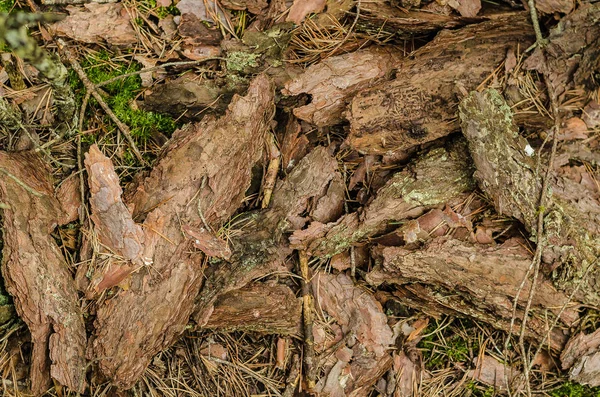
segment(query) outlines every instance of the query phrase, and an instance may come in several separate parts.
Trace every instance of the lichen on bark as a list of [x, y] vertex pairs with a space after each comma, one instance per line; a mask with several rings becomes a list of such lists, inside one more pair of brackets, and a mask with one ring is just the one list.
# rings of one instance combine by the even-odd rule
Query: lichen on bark
[[[542, 260], [552, 272], [551, 277], [556, 287], [568, 293], [576, 291], [575, 298], [587, 304], [596, 305], [600, 303], [597, 287], [600, 283], [600, 271], [595, 264], [600, 253], [600, 238], [596, 220], [600, 215], [600, 207], [589, 208], [582, 205], [563, 187], [569, 183], [562, 177], [551, 172], [548, 195], [550, 204], [545, 208], [538, 207], [542, 189], [542, 175], [545, 171], [543, 161], [537, 167], [535, 158], [528, 156], [526, 148], [529, 144], [518, 132], [518, 127], [514, 124], [512, 112], [500, 93], [492, 89], [481, 92], [473, 92], [461, 101], [459, 111], [463, 132], [469, 143], [469, 148], [477, 170], [475, 175], [480, 187], [492, 201], [498, 213], [516, 218], [521, 221], [530, 233], [530, 240], [544, 244]], [[544, 236], [536, 236], [538, 211], [544, 211]]]

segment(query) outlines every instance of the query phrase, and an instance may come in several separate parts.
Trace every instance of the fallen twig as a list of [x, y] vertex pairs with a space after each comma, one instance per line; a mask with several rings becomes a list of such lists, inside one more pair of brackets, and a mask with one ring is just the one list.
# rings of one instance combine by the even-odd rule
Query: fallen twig
[[147, 167], [148, 164], [139, 151], [131, 135], [129, 127], [119, 120], [117, 116], [112, 111], [98, 92], [94, 84], [90, 81], [82, 67], [73, 55], [68, 49], [66, 44], [62, 39], [58, 39], [57, 42], [62, 53], [67, 59], [71, 66], [75, 71], [86, 88], [97, 101], [104, 111], [117, 126], [119, 129], [125, 136], [130, 145], [131, 149], [140, 162]]
[[303, 307], [304, 348], [304, 360], [307, 383], [309, 391], [315, 387], [316, 383], [316, 367], [314, 347], [314, 337], [312, 331], [313, 324], [312, 307], [312, 296], [310, 292], [310, 283], [308, 267], [308, 257], [305, 250], [298, 251], [302, 281]]

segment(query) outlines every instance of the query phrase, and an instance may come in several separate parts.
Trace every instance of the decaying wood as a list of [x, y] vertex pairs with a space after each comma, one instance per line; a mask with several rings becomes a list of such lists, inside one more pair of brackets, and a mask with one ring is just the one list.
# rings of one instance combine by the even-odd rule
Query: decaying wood
[[386, 231], [390, 222], [418, 217], [428, 210], [445, 204], [473, 188], [472, 173], [464, 141], [458, 141], [446, 148], [434, 149], [414, 161], [404, 170], [397, 173], [377, 192], [377, 196], [360, 214], [355, 212], [344, 216], [336, 223], [324, 224], [315, 221], [306, 229], [294, 233], [290, 239], [293, 247], [306, 247], [311, 256], [329, 257], [344, 251], [354, 244]]
[[582, 333], [572, 337], [566, 345], [560, 357], [563, 369], [569, 369], [570, 379], [581, 384], [587, 384], [591, 386], [600, 386], [600, 329], [590, 334], [586, 335]]
[[[149, 176], [126, 199], [134, 220], [144, 223], [143, 257], [146, 266], [133, 273], [127, 290], [123, 290], [100, 305], [94, 325], [95, 331], [90, 346], [90, 356], [97, 361], [101, 373], [122, 389], [130, 388], [139, 378], [154, 355], [168, 346], [183, 332], [193, 308], [193, 303], [202, 283], [202, 254], [192, 249], [192, 240], [182, 232], [182, 225], [198, 228], [203, 227], [214, 230], [230, 217], [243, 201], [245, 192], [250, 183], [252, 166], [262, 159], [268, 124], [273, 115], [273, 89], [266, 76], [260, 75], [252, 81], [246, 97], [235, 96], [225, 115], [219, 119], [207, 118], [202, 122], [177, 131]], [[111, 212], [96, 212], [97, 217], [110, 216]], [[95, 223], [96, 229], [111, 221]], [[88, 171], [91, 175], [95, 168], [88, 166]], [[113, 232], [121, 231], [113, 226]], [[114, 199], [114, 194], [106, 198]], [[105, 193], [101, 188], [98, 194]]]
[[246, 224], [242, 229], [244, 234], [231, 238], [233, 253], [230, 262], [220, 262], [212, 268], [197, 300], [197, 306], [193, 318], [200, 327], [206, 324], [210, 317], [217, 297], [247, 285], [252, 279], [276, 270], [291, 251], [287, 246], [284, 234], [300, 228], [308, 221], [300, 215], [308, 208], [309, 200], [322, 194], [330, 182], [337, 175], [337, 162], [324, 147], [317, 147], [300, 162], [288, 175], [285, 179], [277, 184], [273, 194], [270, 208], [246, 215]]
[[[409, 292], [405, 294], [395, 294], [412, 306], [425, 307], [441, 313], [466, 315], [488, 323], [497, 328], [508, 331], [512, 314], [512, 303], [532, 259], [531, 254], [517, 241], [509, 241], [497, 247], [468, 243], [445, 237], [440, 237], [432, 240], [421, 249], [413, 251], [398, 247], [382, 248], [382, 265], [367, 275], [367, 280], [375, 285], [386, 283], [402, 285]], [[556, 315], [568, 300], [568, 296], [556, 290], [548, 280], [543, 280], [536, 288], [532, 308], [533, 316], [528, 323], [527, 336], [540, 340], [548, 333], [549, 322], [548, 318]], [[566, 340], [566, 336], [559, 328], [551, 331], [548, 343], [553, 350], [560, 351]], [[571, 326], [579, 318], [576, 308], [570, 307], [561, 314], [561, 323], [565, 326]], [[524, 291], [520, 296], [517, 314], [517, 319], [521, 316], [531, 284], [526, 280]], [[518, 323], [513, 328], [512, 332], [518, 332]], [[417, 300], [411, 299], [412, 292]]]
[[14, 297], [17, 312], [30, 329], [33, 346], [31, 365], [31, 391], [39, 396], [49, 388], [51, 378], [75, 391], [83, 392], [85, 385], [85, 357], [86, 335], [84, 324], [73, 279], [58, 246], [50, 234], [64, 216], [59, 203], [54, 196], [54, 189], [48, 167], [38, 155], [27, 152], [11, 153], [0, 152], [0, 201], [8, 205], [0, 208], [2, 215], [2, 233], [4, 242], [2, 268], [2, 273], [7, 291]]
[[312, 96], [312, 102], [306, 105], [294, 108], [293, 113], [298, 118], [312, 123], [318, 126], [325, 126], [340, 123], [343, 119], [342, 114], [349, 100], [360, 90], [372, 85], [378, 80], [384, 78], [392, 69], [400, 57], [394, 52], [374, 47], [369, 48], [329, 58], [309, 67], [300, 75], [285, 84], [285, 89], [281, 92], [286, 95], [298, 95], [305, 92]]
[[221, 296], [216, 300], [214, 310], [204, 328], [226, 331], [238, 330], [264, 333], [290, 335], [300, 335], [301, 302], [289, 287], [277, 284], [273, 285], [261, 283], [254, 283], [238, 290], [232, 291]]
[[399, 63], [395, 80], [374, 86], [357, 94], [349, 106], [348, 115], [352, 127], [347, 141], [359, 152], [382, 154], [406, 149], [447, 135], [459, 128], [456, 111], [461, 90], [475, 90], [504, 60], [509, 49], [527, 48], [533, 41], [533, 32], [526, 15], [514, 15], [509, 20], [501, 19], [470, 26], [454, 31], [442, 31], [430, 42]]
[[600, 271], [595, 264], [600, 253], [600, 203], [596, 200], [581, 200], [582, 186], [574, 186], [571, 180], [554, 176], [550, 185], [552, 189], [552, 204], [547, 208], [537, 208], [542, 187], [540, 172], [536, 170], [535, 160], [526, 153], [528, 144], [524, 138], [520, 137], [512, 119], [512, 112], [500, 94], [494, 90], [487, 90], [481, 93], [473, 93], [460, 103], [460, 111], [463, 133], [468, 139], [471, 154], [477, 170], [475, 175], [482, 190], [492, 199], [497, 212], [516, 218], [531, 232], [536, 230], [538, 211], [547, 211], [543, 222], [548, 246], [544, 250], [542, 258], [554, 271], [552, 278], [555, 285], [560, 289], [570, 293], [577, 290], [576, 299], [584, 303], [595, 305], [600, 304], [600, 297], [596, 287], [600, 278]]
[[446, 15], [425, 10], [405, 10], [392, 6], [387, 1], [380, 0], [362, 2], [360, 11], [359, 28], [369, 27], [373, 30], [383, 29], [398, 32], [407, 36], [414, 34], [421, 34], [435, 32], [444, 29], [456, 28], [471, 23], [482, 21], [484, 18], [465, 18], [455, 15]]

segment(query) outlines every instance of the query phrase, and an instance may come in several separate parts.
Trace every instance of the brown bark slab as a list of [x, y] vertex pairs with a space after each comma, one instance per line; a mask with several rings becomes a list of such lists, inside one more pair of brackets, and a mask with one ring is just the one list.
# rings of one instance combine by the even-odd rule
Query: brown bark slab
[[[194, 300], [202, 284], [203, 269], [201, 264], [203, 255], [192, 248], [192, 241], [183, 233], [182, 224], [195, 228], [206, 227], [213, 230], [230, 217], [243, 201], [244, 194], [250, 183], [252, 166], [262, 158], [268, 124], [273, 115], [273, 90], [270, 81], [260, 74], [252, 82], [245, 97], [235, 96], [224, 116], [219, 119], [209, 118], [176, 132], [151, 173], [128, 198], [127, 202], [134, 220], [143, 223], [144, 234], [143, 257], [146, 265], [131, 275], [130, 289], [119, 291], [98, 308], [94, 336], [90, 344], [90, 356], [97, 360], [100, 372], [121, 389], [130, 388], [139, 378], [155, 354], [167, 347], [183, 332], [193, 308]], [[106, 219], [94, 224], [97, 229], [112, 221]], [[95, 177], [94, 168], [87, 165], [90, 178]], [[99, 219], [111, 212], [96, 212]], [[121, 207], [118, 213], [125, 216]], [[117, 234], [121, 229], [112, 228]]]
[[50, 385], [51, 378], [74, 391], [84, 392], [85, 384], [85, 356], [86, 334], [74, 282], [59, 248], [50, 233], [65, 216], [58, 201], [55, 197], [50, 171], [43, 160], [36, 154], [27, 152], [15, 153], [0, 152], [0, 200], [9, 206], [2, 210], [3, 250], [2, 274], [8, 292], [13, 296], [17, 312], [30, 329], [33, 346], [30, 374], [32, 392], [37, 395], [44, 393]]
[[300, 335], [301, 302], [290, 288], [284, 285], [259, 283], [255, 283], [222, 295], [216, 300], [214, 310], [205, 327], [225, 331], [239, 330], [273, 334]]
[[[432, 239], [422, 250], [411, 251], [400, 247], [389, 247], [382, 250], [383, 263], [381, 267], [369, 273], [366, 279], [371, 283], [378, 285], [385, 283], [402, 285], [407, 292], [395, 293], [408, 303], [448, 314], [460, 314], [476, 318], [503, 330], [518, 333], [523, 312], [531, 285], [528, 280], [519, 298], [515, 326], [509, 331], [514, 298], [532, 260], [531, 254], [517, 241], [509, 241], [499, 246], [478, 245], [444, 237]], [[569, 297], [555, 288], [549, 280], [543, 278], [537, 286], [532, 305], [532, 317], [528, 323], [527, 336], [540, 340], [548, 333], [549, 322], [546, 316], [556, 316]], [[551, 331], [548, 343], [552, 349], [559, 351], [566, 341], [566, 335], [558, 329]], [[567, 308], [561, 316], [561, 325], [570, 327], [578, 318], [577, 308]]]
[[[315, 390], [318, 394], [329, 395], [367, 396], [372, 386], [392, 365], [392, 358], [389, 352], [395, 340], [394, 335], [380, 304], [371, 293], [355, 285], [349, 277], [342, 273], [337, 275], [318, 273], [313, 277], [311, 282], [313, 293], [318, 301], [316, 305], [320, 314], [325, 313], [335, 320], [335, 326], [339, 328], [339, 332], [332, 330], [336, 335], [336, 340], [330, 342], [336, 346], [331, 354], [321, 354], [325, 375], [317, 383]], [[325, 346], [317, 336], [316, 348], [319, 353], [324, 353]], [[342, 342], [342, 336], [354, 335], [352, 343], [347, 343], [348, 339]], [[314, 324], [317, 335], [322, 334], [321, 325]]]
[[270, 208], [262, 211], [246, 214], [246, 224], [243, 228], [243, 234], [231, 239], [233, 254], [230, 261], [218, 263], [210, 272], [197, 301], [197, 306], [193, 318], [199, 326], [204, 326], [212, 314], [217, 297], [247, 285], [252, 279], [266, 274], [276, 269], [291, 252], [284, 235], [302, 227], [308, 220], [300, 215], [308, 208], [309, 200], [320, 197], [326, 190], [331, 181], [338, 175], [337, 162], [324, 147], [317, 147], [308, 154], [287, 176], [283, 181], [279, 181], [274, 190]]
[[469, 26], [453, 31], [442, 31], [430, 42], [399, 63], [395, 79], [360, 92], [349, 105], [348, 118], [352, 124], [348, 140], [349, 144], [360, 152], [381, 154], [404, 150], [417, 145], [434, 140], [458, 130], [457, 107], [461, 90], [472, 90], [485, 80], [504, 60], [508, 49], [527, 48], [533, 41], [533, 31], [526, 15], [513, 15], [510, 19], [500, 19]]
[[374, 200], [364, 208], [364, 212], [345, 215], [337, 222], [324, 225], [314, 221], [307, 229], [295, 232], [290, 239], [293, 247], [305, 248], [312, 256], [330, 257], [346, 250], [356, 243], [385, 232], [391, 222], [418, 217], [430, 209], [441, 206], [473, 188], [472, 171], [464, 141], [460, 141], [449, 145], [448, 149], [444, 148], [433, 149], [410, 164], [406, 169], [395, 174], [378, 192]]
[[[559, 98], [568, 90], [574, 88], [584, 88], [588, 90], [596, 89], [594, 74], [598, 67], [598, 41], [600, 37], [600, 27], [597, 22], [600, 17], [600, 4], [584, 3], [578, 9], [561, 19], [559, 23], [551, 30], [543, 53], [538, 47], [526, 61], [524, 66], [529, 69], [541, 71], [548, 76]], [[571, 101], [570, 105], [583, 107], [586, 103], [576, 104]]]

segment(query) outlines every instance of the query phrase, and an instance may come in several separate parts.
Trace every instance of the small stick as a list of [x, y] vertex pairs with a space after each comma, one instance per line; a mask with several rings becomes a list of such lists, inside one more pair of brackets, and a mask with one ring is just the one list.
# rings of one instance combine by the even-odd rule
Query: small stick
[[4, 173], [7, 176], [12, 179], [20, 186], [28, 192], [33, 195], [37, 197], [41, 197], [44, 195], [43, 194], [37, 191], [18, 178], [18, 177], [14, 175], [5, 169], [1, 167], [0, 168], [0, 172]]
[[273, 190], [276, 182], [277, 176], [281, 161], [281, 154], [276, 145], [273, 136], [271, 136], [269, 147], [269, 152], [271, 158], [266, 172], [264, 180], [263, 197], [262, 204], [261, 208], [266, 209], [269, 205]]
[[[526, 327], [528, 317], [534, 296], [540, 269], [542, 253], [545, 245], [544, 226], [544, 218], [548, 200], [548, 194], [550, 175], [554, 162], [557, 146], [557, 138], [560, 126], [560, 114], [556, 94], [549, 78], [547, 68], [544, 68], [543, 73], [544, 82], [550, 99], [552, 114], [554, 119], [553, 134], [553, 142], [550, 156], [542, 184], [542, 189], [538, 208], [537, 231], [537, 244], [533, 262], [531, 266], [533, 269], [533, 278], [522, 320], [519, 337], [519, 346], [522, 356], [527, 395], [532, 396], [530, 381], [530, 365], [524, 343]], [[543, 37], [540, 27], [536, 8], [535, 7], [535, 0], [528, 0], [530, 15], [536, 37], [536, 44], [542, 48], [546, 41]], [[545, 55], [544, 53], [544, 62], [546, 62]]]
[[316, 385], [316, 367], [314, 347], [314, 337], [312, 331], [313, 324], [312, 307], [312, 296], [310, 291], [309, 282], [308, 255], [307, 257], [306, 251], [301, 250], [299, 253], [299, 259], [302, 278], [303, 310], [304, 347], [304, 362], [306, 369], [307, 386], [310, 392]]
[[85, 72], [79, 63], [68, 49], [65, 42], [61, 39], [57, 39], [59, 48], [79, 77], [85, 87], [97, 101], [104, 111], [117, 126], [118, 128], [125, 136], [130, 145], [131, 149], [140, 162], [145, 166], [149, 165], [142, 156], [137, 147], [131, 135], [129, 127], [119, 120], [117, 116], [112, 111], [98, 92], [94, 84], [90, 81]]

